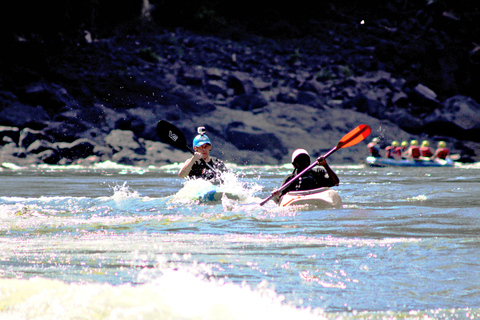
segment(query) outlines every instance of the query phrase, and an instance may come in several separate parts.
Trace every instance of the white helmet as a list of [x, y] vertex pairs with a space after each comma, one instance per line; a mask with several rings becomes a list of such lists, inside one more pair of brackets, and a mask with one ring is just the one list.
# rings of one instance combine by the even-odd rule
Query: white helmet
[[309, 156], [308, 152], [304, 149], [297, 149], [293, 152], [292, 157], [292, 164], [295, 161], [296, 157], [302, 154], [307, 154], [305, 155]]

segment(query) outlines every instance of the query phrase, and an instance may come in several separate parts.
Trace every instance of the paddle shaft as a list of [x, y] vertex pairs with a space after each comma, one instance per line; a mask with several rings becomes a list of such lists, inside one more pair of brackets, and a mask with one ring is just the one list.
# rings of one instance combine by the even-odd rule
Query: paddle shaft
[[299, 173], [294, 177], [288, 181], [278, 189], [275, 190], [270, 196], [263, 200], [260, 204], [262, 206], [267, 202], [273, 197], [275, 193], [283, 191], [285, 189], [291, 184], [308, 171], [315, 167], [318, 163], [319, 161], [322, 157], [325, 159], [337, 150], [339, 148], [336, 146], [333, 148], [323, 156], [317, 158], [315, 162], [311, 164], [306, 168]]

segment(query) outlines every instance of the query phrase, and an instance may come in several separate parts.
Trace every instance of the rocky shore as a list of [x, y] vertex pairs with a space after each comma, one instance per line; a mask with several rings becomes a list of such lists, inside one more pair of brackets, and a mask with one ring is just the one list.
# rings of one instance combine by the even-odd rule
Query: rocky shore
[[[155, 132], [156, 123], [163, 118], [183, 130], [188, 142], [195, 136], [197, 126], [205, 126], [213, 145], [212, 154], [228, 162], [240, 164], [280, 164], [290, 162], [290, 153], [297, 148], [305, 148], [314, 156], [318, 156], [335, 146], [341, 137], [359, 124], [368, 124], [372, 129], [371, 138], [379, 136], [384, 147], [393, 140], [428, 139], [432, 144], [444, 139], [453, 153], [460, 153], [464, 162], [480, 161], [480, 105], [470, 96], [435, 92], [429, 83], [406, 77], [382, 62], [383, 48], [357, 38], [347, 39], [330, 31], [329, 43], [316, 38], [284, 41], [253, 37], [236, 41], [177, 30], [115, 38], [86, 40], [73, 46], [40, 50], [30, 43], [19, 42], [13, 49], [8, 63], [3, 62], [0, 91], [0, 161], [25, 165], [42, 163], [57, 164], [84, 163], [110, 160], [123, 164], [146, 166], [184, 161], [189, 155], [160, 142]], [[370, 140], [331, 155], [330, 164], [359, 163], [366, 157], [366, 145]]]

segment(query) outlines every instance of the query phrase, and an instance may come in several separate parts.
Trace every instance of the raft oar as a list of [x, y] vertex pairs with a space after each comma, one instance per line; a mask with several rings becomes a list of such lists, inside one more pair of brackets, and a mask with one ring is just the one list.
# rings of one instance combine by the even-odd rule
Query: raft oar
[[358, 126], [352, 130], [344, 136], [342, 138], [335, 147], [322, 156], [316, 159], [316, 161], [287, 182], [282, 186], [280, 188], [273, 191], [270, 196], [263, 200], [260, 204], [262, 206], [267, 202], [273, 197], [275, 193], [282, 191], [286, 188], [305, 173], [310, 170], [318, 164], [318, 162], [322, 157], [326, 159], [329, 156], [336, 151], [340, 149], [349, 147], [355, 145], [363, 140], [370, 134], [371, 130], [368, 125], [363, 124]]
[[[181, 150], [190, 152], [192, 155], [195, 153], [188, 145], [185, 136], [182, 131], [172, 124], [164, 120], [161, 120], [157, 123], [156, 132], [161, 141], [168, 144]], [[206, 164], [208, 168], [215, 172], [217, 171], [211, 166], [202, 158], [201, 161]]]

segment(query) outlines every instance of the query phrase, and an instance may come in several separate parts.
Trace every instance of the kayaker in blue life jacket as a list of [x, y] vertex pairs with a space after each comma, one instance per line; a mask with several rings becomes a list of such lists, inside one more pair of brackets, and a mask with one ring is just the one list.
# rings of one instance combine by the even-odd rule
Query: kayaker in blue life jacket
[[[310, 190], [325, 187], [338, 186], [340, 181], [335, 172], [330, 168], [325, 159], [322, 157], [318, 160], [318, 164], [323, 167], [315, 167], [308, 171], [285, 189], [275, 194], [273, 198], [276, 202], [280, 201], [281, 196], [290, 191]], [[308, 152], [304, 149], [296, 149], [292, 155], [292, 164], [294, 167], [294, 171], [284, 179], [282, 186], [310, 165], [311, 161]]]
[[[214, 157], [210, 156], [212, 146], [210, 140], [207, 135], [206, 136], [204, 127], [199, 127], [198, 130], [199, 134], [194, 138], [193, 143], [194, 155], [189, 159], [187, 159], [184, 165], [178, 173], [178, 176], [182, 178], [201, 178], [207, 180], [219, 178], [220, 174], [227, 171], [224, 162]], [[209, 168], [208, 165], [214, 169]], [[201, 161], [202, 158], [205, 161]]]

